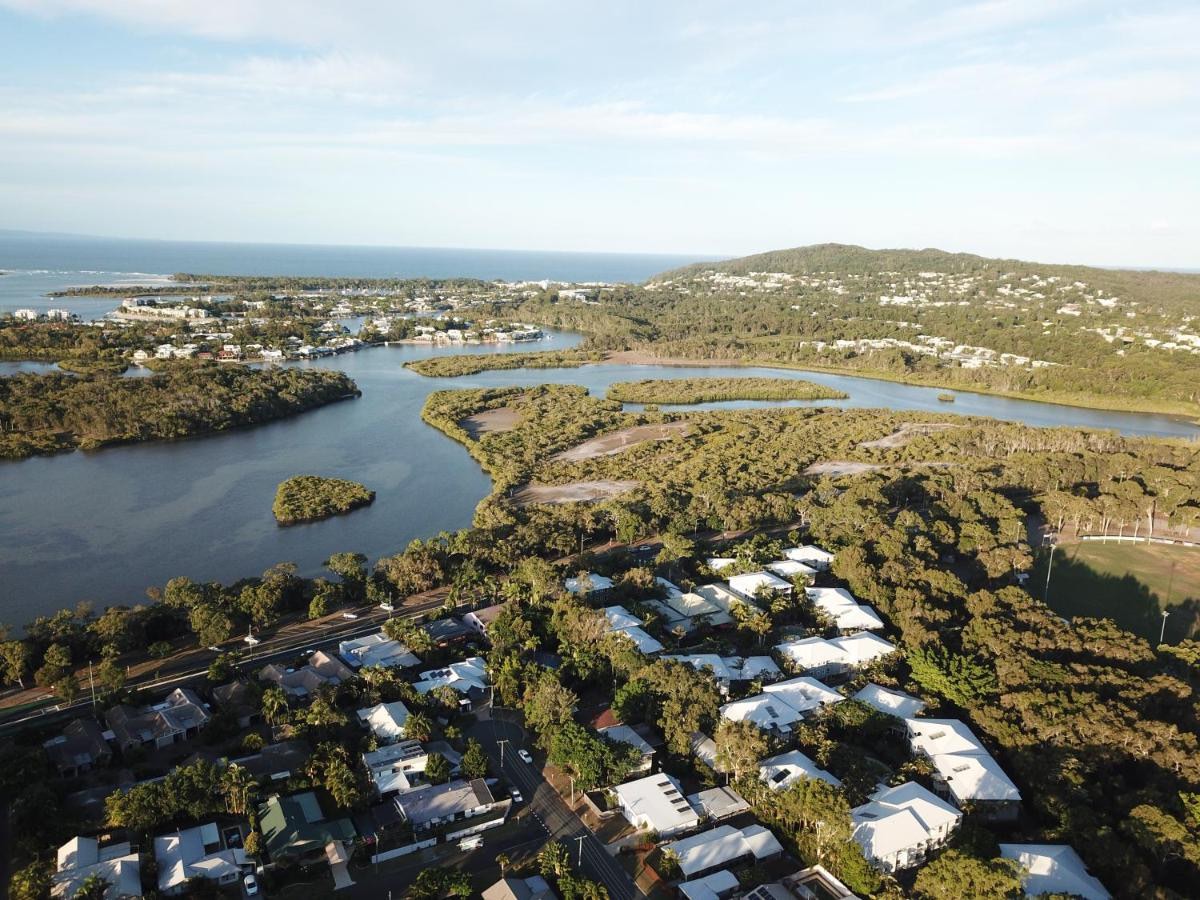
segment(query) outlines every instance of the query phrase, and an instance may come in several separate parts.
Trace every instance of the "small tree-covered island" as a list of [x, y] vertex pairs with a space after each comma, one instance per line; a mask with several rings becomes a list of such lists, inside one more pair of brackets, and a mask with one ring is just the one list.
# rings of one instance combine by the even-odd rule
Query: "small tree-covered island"
[[273, 513], [279, 525], [284, 526], [316, 521], [350, 512], [373, 502], [376, 494], [358, 482], [342, 479], [309, 475], [290, 477], [278, 486], [273, 506]]
[[609, 386], [608, 399], [630, 403], [681, 405], [743, 400], [760, 401], [807, 401], [845, 399], [848, 395], [842, 391], [804, 380], [781, 378], [746, 377], [734, 378], [649, 379], [633, 382], [620, 382]]

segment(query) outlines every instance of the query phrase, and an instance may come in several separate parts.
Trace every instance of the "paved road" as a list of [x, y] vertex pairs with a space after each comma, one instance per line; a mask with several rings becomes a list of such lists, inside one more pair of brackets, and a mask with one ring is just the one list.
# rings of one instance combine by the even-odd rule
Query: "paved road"
[[[517, 751], [532, 746], [525, 731], [518, 723], [491, 714], [505, 711], [482, 710], [478, 721], [468, 729], [468, 734], [480, 742], [491, 759], [495, 770], [511, 782], [521, 791], [533, 814], [545, 825], [551, 839], [563, 842], [570, 852], [572, 864], [580, 868], [587, 877], [607, 887], [611, 900], [634, 900], [643, 896], [631, 878], [543, 776], [538, 766], [528, 764], [521, 760]], [[501, 747], [499, 741], [508, 740], [503, 749], [503, 766], [501, 766]]]

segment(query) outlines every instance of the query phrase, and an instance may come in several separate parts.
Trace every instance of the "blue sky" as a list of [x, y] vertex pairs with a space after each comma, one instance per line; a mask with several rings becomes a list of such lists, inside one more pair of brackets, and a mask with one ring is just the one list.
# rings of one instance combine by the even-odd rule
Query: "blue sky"
[[961, 250], [1057, 262], [1200, 267], [1200, 6], [1193, 2], [1034, 0], [934, 3], [899, 0], [857, 4], [530, 0], [431, 2], [388, 0], [0, 0], [0, 227], [189, 239], [736, 254], [824, 241]]

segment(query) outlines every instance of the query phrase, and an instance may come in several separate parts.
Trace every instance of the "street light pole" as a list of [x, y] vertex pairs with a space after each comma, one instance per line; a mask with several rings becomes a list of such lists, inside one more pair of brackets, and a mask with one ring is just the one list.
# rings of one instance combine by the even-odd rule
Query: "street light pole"
[[1048, 563], [1046, 581], [1044, 589], [1044, 594], [1043, 598], [1044, 602], [1048, 602], [1048, 595], [1052, 570], [1054, 554], [1056, 547], [1056, 539], [1057, 535], [1051, 535], [1047, 537], [1050, 542], [1050, 553]]
[[501, 769], [503, 769], [504, 761], [504, 749], [506, 744], [509, 743], [509, 739], [501, 739], [496, 742], [500, 749], [501, 763]]
[[1165, 632], [1165, 624], [1170, 612], [1166, 610], [1162, 610], [1161, 614], [1162, 616], [1162, 625], [1160, 631], [1160, 644], [1164, 644]]

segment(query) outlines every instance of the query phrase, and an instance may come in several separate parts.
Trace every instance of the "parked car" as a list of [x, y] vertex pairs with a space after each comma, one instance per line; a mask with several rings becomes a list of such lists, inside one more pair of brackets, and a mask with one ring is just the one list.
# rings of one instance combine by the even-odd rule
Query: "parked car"
[[356, 613], [349, 612], [345, 612], [341, 615], [344, 619], [355, 620], [359, 617]]
[[533, 764], [533, 759], [530, 753], [525, 749], [521, 749], [518, 751], [518, 755], [526, 764]]
[[523, 798], [520, 792], [517, 788], [513, 787], [514, 788], [510, 788], [510, 794], [513, 804], [523, 802]]
[[259, 888], [257, 880], [254, 874], [247, 874], [243, 880], [244, 889], [247, 896], [253, 896], [258, 894]]

